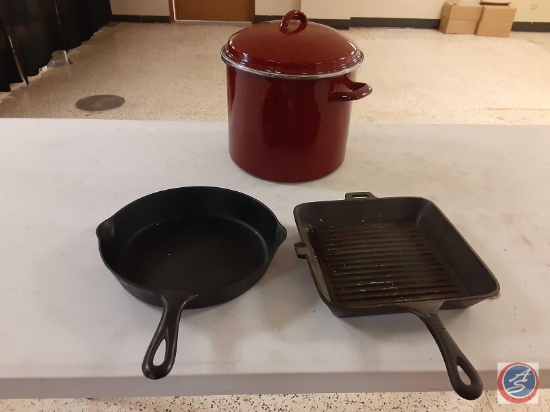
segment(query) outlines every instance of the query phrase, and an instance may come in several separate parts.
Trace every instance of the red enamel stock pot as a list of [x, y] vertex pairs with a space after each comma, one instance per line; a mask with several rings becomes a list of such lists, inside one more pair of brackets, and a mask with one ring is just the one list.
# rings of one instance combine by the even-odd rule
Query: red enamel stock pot
[[292, 10], [285, 15], [281, 21], [271, 21], [250, 26], [233, 34], [221, 51], [222, 60], [226, 63], [228, 92], [229, 136], [229, 151], [234, 162], [248, 173], [263, 179], [281, 182], [297, 182], [318, 179], [335, 171], [344, 161], [352, 101], [368, 96], [373, 91], [368, 84], [355, 82], [355, 72], [364, 59], [363, 54], [352, 41], [336, 30], [320, 24], [309, 22], [305, 14], [297, 10]]

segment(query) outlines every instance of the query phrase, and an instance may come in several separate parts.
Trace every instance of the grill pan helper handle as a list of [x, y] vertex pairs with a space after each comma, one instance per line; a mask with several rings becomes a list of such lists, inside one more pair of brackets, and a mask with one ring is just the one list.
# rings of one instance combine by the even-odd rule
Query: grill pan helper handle
[[[444, 326], [437, 313], [443, 302], [439, 301], [431, 302], [419, 302], [401, 303], [395, 305], [417, 315], [425, 324], [437, 343], [445, 363], [451, 384], [457, 394], [466, 399], [471, 400], [479, 398], [483, 391], [483, 383], [477, 371], [460, 349]], [[471, 381], [468, 385], [464, 382], [459, 374], [459, 366], [466, 374]]]
[[352, 192], [350, 193], [346, 193], [345, 196], [345, 200], [351, 200], [358, 199], [356, 200], [367, 199], [377, 199], [377, 197], [370, 192]]
[[[179, 324], [182, 312], [185, 306], [192, 300], [197, 297], [197, 294], [190, 293], [186, 294], [181, 292], [175, 293], [171, 293], [163, 292], [162, 296], [163, 308], [163, 313], [159, 324], [145, 355], [142, 365], [142, 371], [147, 378], [154, 379], [159, 379], [164, 377], [169, 374], [174, 364], [176, 355], [177, 347]], [[154, 364], [155, 354], [163, 340], [166, 347], [163, 362], [159, 365]]]

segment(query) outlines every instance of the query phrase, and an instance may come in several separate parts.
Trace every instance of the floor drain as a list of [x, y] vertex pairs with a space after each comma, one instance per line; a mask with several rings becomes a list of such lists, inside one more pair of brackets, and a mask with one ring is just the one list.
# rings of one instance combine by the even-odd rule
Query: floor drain
[[99, 111], [103, 111], [115, 109], [122, 106], [125, 102], [125, 99], [119, 96], [113, 95], [94, 95], [81, 99], [76, 102], [76, 107], [81, 110], [94, 112]]

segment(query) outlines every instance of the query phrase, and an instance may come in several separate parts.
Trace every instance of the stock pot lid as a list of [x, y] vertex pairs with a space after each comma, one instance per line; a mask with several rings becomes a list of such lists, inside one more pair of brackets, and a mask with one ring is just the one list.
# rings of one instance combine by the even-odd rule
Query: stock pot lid
[[225, 63], [242, 70], [262, 75], [287, 78], [317, 78], [338, 76], [355, 70], [363, 61], [363, 54], [352, 41], [336, 30], [324, 25], [308, 21], [305, 14], [297, 10], [292, 10], [285, 15], [281, 21], [272, 21], [256, 24], [243, 29], [233, 34], [222, 49], [221, 56]]

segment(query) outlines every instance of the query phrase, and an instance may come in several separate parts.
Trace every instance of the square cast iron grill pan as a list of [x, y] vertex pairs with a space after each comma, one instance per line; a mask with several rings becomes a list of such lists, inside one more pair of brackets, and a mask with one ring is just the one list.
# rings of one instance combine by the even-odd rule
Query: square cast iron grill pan
[[[295, 219], [302, 242], [296, 244], [297, 256], [307, 259], [318, 291], [322, 299], [336, 316], [342, 317], [409, 312], [416, 314], [427, 326], [437, 343], [443, 356], [452, 386], [458, 394], [467, 399], [476, 399], [482, 394], [483, 384], [477, 372], [446, 330], [437, 313], [439, 309], [465, 308], [499, 293], [499, 284], [491, 272], [434, 203], [424, 198], [403, 197], [377, 199], [371, 192], [346, 194], [346, 200], [305, 203], [294, 208]], [[471, 381], [468, 385], [460, 378], [458, 366], [462, 368]]]

